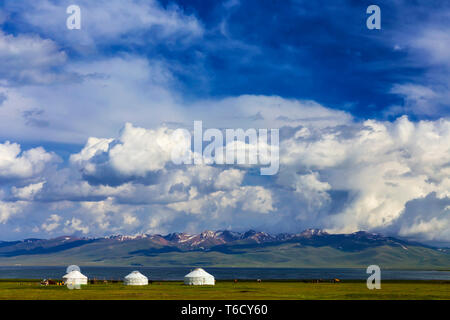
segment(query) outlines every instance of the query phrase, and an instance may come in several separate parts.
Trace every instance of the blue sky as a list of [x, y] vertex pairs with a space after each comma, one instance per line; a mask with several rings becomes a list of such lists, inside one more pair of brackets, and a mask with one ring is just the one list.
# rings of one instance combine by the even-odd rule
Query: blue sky
[[[196, 232], [206, 229], [259, 229], [272, 232], [298, 232], [306, 228], [323, 228], [333, 232], [374, 231], [433, 243], [446, 244], [450, 241], [449, 122], [450, 6], [447, 1], [242, 1], [137, 1], [17, 1], [5, 0], [0, 5], [0, 197], [0, 233], [3, 239], [53, 236], [72, 233], [93, 236], [123, 233], [187, 231]], [[165, 139], [174, 127], [192, 128], [193, 120], [202, 120], [205, 127], [226, 128], [280, 128], [280, 174], [269, 178], [256, 177], [252, 168], [211, 166], [172, 168], [165, 155], [169, 149], [151, 143]], [[73, 3], [81, 6], [82, 30], [68, 30], [66, 8]], [[371, 3], [381, 7], [381, 30], [368, 30], [366, 9]], [[434, 209], [427, 213], [419, 209], [428, 206]]]
[[[44, 37], [55, 37], [62, 42], [70, 59], [77, 60], [93, 59], [125, 53], [131, 53], [152, 59], [161, 59], [176, 66], [171, 71], [179, 82], [180, 90], [186, 98], [221, 97], [249, 94], [279, 95], [287, 98], [310, 99], [334, 108], [348, 111], [360, 118], [391, 119], [399, 115], [406, 114], [414, 119], [435, 118], [448, 114], [448, 106], [443, 105], [436, 113], [411, 110], [404, 112], [392, 110], [393, 105], [401, 104], [405, 96], [391, 91], [395, 85], [409, 84], [422, 85], [446, 85], [433, 77], [443, 76], [431, 59], [434, 52], [427, 52], [428, 48], [409, 49], [411, 38], [429, 29], [445, 31], [448, 20], [445, 13], [449, 6], [443, 1], [422, 1], [410, 3], [406, 1], [379, 1], [378, 5], [382, 6], [382, 30], [367, 30], [365, 23], [368, 16], [365, 11], [371, 1], [287, 1], [282, 4], [270, 1], [180, 1], [161, 1], [161, 9], [177, 5], [178, 10], [195, 18], [202, 29], [202, 36], [185, 43], [180, 39], [158, 39], [158, 27], [140, 29], [138, 25], [118, 37], [97, 43], [95, 51], [80, 52], [76, 38], [66, 31], [52, 28], [39, 27], [39, 20], [30, 24], [23, 21], [23, 16], [32, 15], [34, 9], [39, 10], [39, 4], [28, 6], [25, 1], [17, 5], [12, 1], [5, 1], [4, 8], [11, 18], [4, 23], [3, 30], [13, 34], [28, 32], [37, 33]], [[63, 21], [66, 15], [60, 15], [59, 20]], [[85, 21], [88, 29], [91, 21]]]

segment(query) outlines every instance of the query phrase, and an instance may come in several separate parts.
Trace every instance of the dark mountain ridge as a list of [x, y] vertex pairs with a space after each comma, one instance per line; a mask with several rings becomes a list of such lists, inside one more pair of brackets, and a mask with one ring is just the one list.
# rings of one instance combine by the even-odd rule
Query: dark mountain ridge
[[242, 233], [225, 230], [213, 231], [205, 231], [199, 234], [173, 233], [165, 235], [157, 235], [144, 234], [132, 236], [122, 235], [114, 235], [106, 237], [96, 238], [69, 236], [62, 236], [50, 239], [25, 239], [21, 241], [0, 241], [0, 256], [8, 256], [30, 254], [39, 254], [57, 252], [95, 242], [113, 243], [118, 242], [137, 242], [144, 241], [165, 247], [172, 247], [180, 249], [179, 251], [202, 250], [212, 250], [216, 247], [227, 246], [241, 246], [249, 247], [257, 245], [272, 245], [278, 243], [298, 243], [299, 245], [317, 247], [327, 246], [346, 251], [356, 251], [371, 247], [386, 245], [405, 247], [411, 245], [439, 249], [419, 243], [385, 236], [378, 234], [361, 231], [349, 234], [330, 234], [320, 229], [308, 229], [300, 233], [296, 234], [283, 233], [272, 235], [267, 233], [250, 230]]
[[244, 232], [235, 232], [226, 230], [212, 231], [205, 231], [198, 234], [174, 233], [163, 235], [144, 234], [131, 236], [123, 235], [115, 235], [99, 238], [93, 238], [70, 236], [63, 236], [51, 239], [26, 239], [22, 241], [0, 241], [0, 265], [54, 265], [73, 263], [83, 265], [166, 265], [170, 266], [193, 265], [227, 266], [318, 267], [349, 267], [372, 264], [382, 264], [392, 267], [423, 268], [440, 268], [445, 269], [450, 266], [450, 255], [448, 249], [433, 247], [414, 242], [362, 231], [349, 234], [331, 234], [319, 229], [310, 229], [294, 234], [287, 233], [273, 234], [251, 230]]

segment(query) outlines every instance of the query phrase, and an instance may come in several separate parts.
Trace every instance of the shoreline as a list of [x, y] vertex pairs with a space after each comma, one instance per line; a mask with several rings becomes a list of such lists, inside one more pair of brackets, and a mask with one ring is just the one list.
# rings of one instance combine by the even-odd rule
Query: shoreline
[[[339, 282], [332, 281], [336, 279], [262, 279], [254, 279], [236, 279], [237, 281], [229, 279], [215, 279], [216, 283], [253, 283], [257, 282], [274, 283], [322, 283], [366, 283], [367, 280], [363, 279], [339, 279]], [[386, 280], [381, 280], [382, 283], [433, 283], [450, 284], [450, 280], [434, 279], [388, 279]], [[0, 278], [0, 283], [38, 282], [42, 281], [42, 279], [26, 278], [21, 279], [19, 278]], [[90, 279], [87, 281], [96, 281], [99, 283], [88, 283], [88, 285], [95, 285], [102, 284], [103, 280], [109, 283], [116, 283], [118, 284], [123, 283], [123, 280], [109, 279]], [[149, 279], [149, 285], [157, 283], [178, 283], [183, 282], [183, 279], [171, 280]], [[51, 278], [48, 280], [62, 280], [62, 278]]]
[[[328, 270], [332, 269], [351, 270], [357, 270], [366, 269], [368, 266], [336, 267], [318, 267], [314, 266], [306, 267], [290, 267], [268, 266], [260, 266], [256, 267], [246, 266], [211, 266], [203, 265], [202, 267], [210, 269], [275, 269], [298, 270]], [[184, 269], [195, 268], [199, 266], [171, 266], [163, 265], [159, 266], [151, 265], [153, 266], [137, 265], [100, 265], [96, 264], [94, 265], [86, 264], [84, 265], [78, 265], [82, 268], [134, 268], [138, 269], [141, 268], [152, 269], [150, 268], [158, 269], [162, 268], [177, 269]], [[446, 268], [418, 268], [386, 267], [381, 267], [382, 270], [391, 271], [429, 271], [450, 272], [450, 269]], [[0, 268], [17, 268], [21, 267], [30, 268], [64, 268], [68, 266], [68, 264], [54, 265], [4, 265], [0, 264]]]

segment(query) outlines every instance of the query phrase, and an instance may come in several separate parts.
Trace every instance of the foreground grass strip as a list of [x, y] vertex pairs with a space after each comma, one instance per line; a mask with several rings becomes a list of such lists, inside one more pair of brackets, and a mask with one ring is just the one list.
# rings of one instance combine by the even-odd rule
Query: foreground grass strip
[[70, 290], [63, 286], [40, 286], [38, 282], [14, 281], [1, 281], [0, 286], [0, 300], [7, 300], [23, 299], [50, 300], [56, 299], [61, 300], [69, 299], [84, 300], [130, 300], [179, 299], [183, 300], [214, 299], [238, 300], [243, 299], [294, 300], [303, 299], [342, 299], [347, 300], [370, 299], [384, 300], [411, 299], [415, 300], [424, 299], [445, 299], [450, 300], [450, 281], [399, 281], [383, 282], [381, 290], [368, 290], [364, 282], [322, 283], [288, 282], [238, 282], [220, 281], [214, 286], [186, 286], [179, 282], [155, 282], [151, 285], [139, 287], [125, 286], [120, 283], [94, 284], [83, 286], [81, 290]]

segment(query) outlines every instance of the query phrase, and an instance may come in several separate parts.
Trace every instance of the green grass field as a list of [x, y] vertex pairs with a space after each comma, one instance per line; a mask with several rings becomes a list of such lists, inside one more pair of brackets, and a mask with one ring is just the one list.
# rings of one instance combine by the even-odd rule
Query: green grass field
[[218, 281], [215, 286], [186, 286], [179, 282], [155, 282], [151, 285], [140, 287], [125, 286], [121, 283], [109, 284], [93, 284], [84, 286], [79, 290], [70, 290], [64, 286], [40, 286], [39, 282], [25, 281], [9, 281], [1, 280], [0, 285], [0, 300], [31, 299], [51, 300], [55, 299], [62, 300], [68, 299], [87, 300], [107, 300], [176, 299], [184, 300], [211, 299], [227, 300], [264, 299], [286, 300], [293, 299], [341, 299], [345, 300], [362, 299], [396, 300], [401, 299], [443, 299], [450, 300], [450, 281], [383, 281], [381, 290], [368, 290], [364, 282], [318, 283], [292, 282], [244, 282]]

